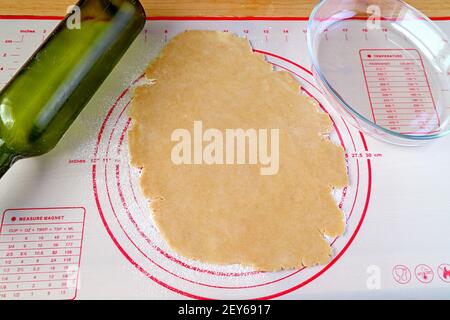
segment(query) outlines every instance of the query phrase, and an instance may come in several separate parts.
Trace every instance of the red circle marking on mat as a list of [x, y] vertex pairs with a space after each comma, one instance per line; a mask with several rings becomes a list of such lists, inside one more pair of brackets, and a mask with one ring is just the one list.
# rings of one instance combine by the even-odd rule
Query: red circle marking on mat
[[[335, 258], [331, 261], [323, 268], [314, 275], [308, 279], [295, 286], [280, 292], [270, 295], [258, 298], [259, 299], [269, 299], [281, 296], [298, 289], [309, 283], [320, 276], [338, 261], [347, 250], [355, 238], [359, 231], [366, 215], [370, 199], [372, 180], [371, 163], [370, 159], [367, 159], [368, 171], [368, 188], [367, 195], [363, 211], [359, 222], [354, 232], [349, 240], [342, 250], [337, 254]], [[94, 163], [92, 167], [93, 189], [96, 202], [102, 221], [109, 235], [113, 241], [125, 258], [150, 279], [166, 288], [184, 296], [197, 299], [208, 299], [208, 298], [192, 294], [178, 289], [159, 280], [150, 274], [132, 259], [125, 251], [115, 237], [108, 225], [102, 210], [99, 199], [96, 181], [96, 164]], [[98, 157], [98, 152], [101, 140], [106, 124], [115, 108], [121, 99], [125, 96], [129, 89], [129, 88], [124, 90], [108, 113], [103, 122], [98, 135], [97, 143], [94, 154], [94, 158]], [[274, 56], [290, 63], [310, 73], [307, 69], [285, 58], [269, 53], [266, 54]], [[367, 144], [365, 140], [364, 135], [361, 133], [359, 134], [367, 151]], [[297, 273], [304, 269], [301, 269], [294, 272]], [[350, 133], [350, 137], [353, 139]]]

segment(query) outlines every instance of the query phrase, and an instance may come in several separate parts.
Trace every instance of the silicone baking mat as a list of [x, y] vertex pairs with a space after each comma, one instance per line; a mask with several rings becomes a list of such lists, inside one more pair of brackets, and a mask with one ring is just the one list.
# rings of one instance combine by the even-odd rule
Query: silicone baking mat
[[[419, 148], [404, 148], [380, 142], [359, 132], [333, 111], [322, 95], [313, 78], [306, 48], [306, 22], [304, 18], [178, 18], [162, 17], [149, 20], [145, 29], [57, 147], [47, 155], [18, 162], [0, 182], [0, 299], [35, 299], [137, 298], [141, 299], [214, 298], [281, 298], [296, 299], [319, 298], [450, 298], [450, 203], [447, 192], [450, 188], [450, 138], [441, 139]], [[213, 266], [186, 259], [175, 254], [160, 237], [151, 220], [147, 204], [138, 187], [139, 171], [129, 166], [127, 150], [127, 131], [130, 126], [128, 111], [133, 85], [140, 80], [146, 65], [174, 35], [189, 29], [208, 29], [235, 33], [250, 40], [255, 51], [265, 55], [274, 68], [291, 72], [303, 86], [302, 91], [320, 102], [322, 107], [332, 117], [335, 129], [330, 138], [345, 148], [350, 182], [349, 187], [333, 192], [336, 200], [345, 213], [347, 228], [344, 236], [329, 240], [334, 252], [333, 258], [327, 265], [272, 273], [262, 273], [238, 266]], [[58, 22], [58, 18], [0, 17], [0, 87], [6, 83]], [[352, 28], [350, 21], [348, 28], [343, 28], [339, 42], [351, 41], [365, 48], [364, 41], [372, 34]], [[450, 34], [450, 22], [439, 18], [438, 25]], [[400, 111], [397, 118], [382, 115], [394, 125], [402, 123]], [[361, 61], [354, 61], [363, 79], [366, 71]], [[368, 99], [368, 92], [360, 92], [362, 102]], [[383, 78], [374, 81], [373, 86], [382, 86]]]

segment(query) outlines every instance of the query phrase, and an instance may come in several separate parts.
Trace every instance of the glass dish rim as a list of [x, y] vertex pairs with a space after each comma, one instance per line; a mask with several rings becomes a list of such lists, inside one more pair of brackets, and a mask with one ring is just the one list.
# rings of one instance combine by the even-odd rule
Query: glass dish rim
[[[309, 17], [307, 25], [307, 46], [309, 57], [310, 57], [313, 69], [319, 77], [324, 87], [337, 101], [345, 110], [358, 119], [368, 124], [372, 127], [383, 132], [396, 137], [412, 141], [426, 140], [430, 140], [443, 137], [450, 133], [450, 127], [433, 134], [421, 135], [404, 134], [390, 130], [377, 124], [358, 112], [345, 101], [328, 81], [323, 73], [317, 60], [313, 52], [312, 27], [314, 18], [316, 17], [317, 13], [327, 0], [321, 0], [313, 9]], [[448, 38], [433, 21], [424, 14], [402, 0], [389, 0], [397, 2], [411, 11], [433, 27], [433, 30], [440, 32], [447, 41]], [[339, 20], [350, 20], [351, 18]], [[337, 111], [341, 114], [343, 112]]]

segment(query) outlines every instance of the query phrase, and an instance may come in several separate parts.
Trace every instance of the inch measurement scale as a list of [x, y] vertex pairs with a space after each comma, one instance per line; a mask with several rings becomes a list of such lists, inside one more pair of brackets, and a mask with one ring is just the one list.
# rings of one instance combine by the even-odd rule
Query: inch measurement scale
[[[403, 221], [422, 221], [424, 205], [397, 200], [410, 197], [408, 187], [417, 179], [432, 176], [434, 172], [421, 171], [420, 163], [430, 163], [432, 158], [448, 158], [450, 141], [443, 139], [428, 147], [426, 155], [414, 150], [397, 154], [395, 147], [378, 142], [354, 129], [331, 108], [311, 74], [306, 44], [306, 22], [302, 19], [232, 20], [184, 18], [149, 20], [144, 31], [55, 150], [43, 157], [25, 160], [5, 176], [0, 187], [0, 209], [7, 220], [13, 208], [42, 208], [44, 214], [56, 214], [78, 219], [80, 214], [60, 207], [86, 207], [84, 238], [76, 245], [83, 246], [75, 285], [73, 275], [68, 274], [67, 290], [63, 294], [59, 288], [42, 290], [48, 299], [74, 298], [72, 285], [78, 287], [76, 298], [256, 298], [361, 297], [377, 293], [366, 288], [368, 266], [376, 265], [381, 272], [383, 283], [381, 293], [433, 295], [444, 295], [449, 286], [437, 277], [425, 287], [414, 275], [415, 265], [428, 264], [437, 274], [439, 266], [449, 263], [448, 248], [450, 238], [445, 227], [450, 223], [450, 205], [434, 194], [424, 192], [420, 197], [434, 202], [436, 209], [434, 220], [416, 225]], [[264, 55], [275, 68], [291, 72], [302, 85], [304, 93], [318, 100], [336, 125], [330, 139], [346, 148], [350, 185], [345, 190], [336, 190], [334, 195], [347, 220], [346, 235], [330, 240], [335, 257], [325, 266], [271, 273], [260, 273], [237, 266], [212, 266], [185, 259], [173, 253], [161, 238], [152, 223], [146, 200], [140, 193], [138, 185], [139, 172], [128, 165], [127, 134], [130, 124], [128, 110], [133, 86], [149, 62], [173, 36], [188, 29], [206, 29], [232, 32], [249, 39], [256, 51]], [[0, 67], [0, 83], [5, 83], [32, 52], [57, 22], [49, 20], [26, 20], [18, 19], [0, 20]], [[360, 44], [357, 48], [367, 50], [364, 40], [372, 34], [349, 29], [335, 34], [328, 34], [329, 40]], [[392, 194], [392, 162], [404, 164], [397, 174], [404, 175], [402, 194]], [[411, 281], [407, 284], [396, 283], [392, 269], [399, 264], [411, 270]], [[0, 292], [0, 298], [11, 299], [29, 298], [33, 288], [24, 285], [25, 291]], [[364, 66], [359, 59], [353, 64], [364, 85]], [[355, 99], [366, 101], [370, 111], [368, 91], [355, 92]], [[434, 163], [433, 170], [439, 170], [450, 182], [444, 163]], [[411, 234], [423, 234], [423, 225], [428, 226], [427, 239], [410, 237]], [[16, 272], [0, 264], [1, 277]], [[9, 234], [1, 230], [0, 241], [10, 241]], [[17, 213], [18, 217], [25, 217], [30, 212], [26, 209]], [[440, 25], [450, 32], [450, 24], [444, 20]], [[425, 246], [433, 242], [433, 251]]]

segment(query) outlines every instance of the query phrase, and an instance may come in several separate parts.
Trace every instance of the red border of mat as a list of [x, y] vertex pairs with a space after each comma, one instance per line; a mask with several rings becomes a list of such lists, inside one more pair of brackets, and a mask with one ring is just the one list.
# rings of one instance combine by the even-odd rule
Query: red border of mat
[[[216, 20], [221, 21], [234, 20], [239, 21], [250, 21], [254, 20], [259, 21], [306, 21], [310, 18], [306, 17], [257, 17], [259, 16], [252, 17], [250, 16], [246, 17], [224, 16], [156, 16], [152, 17], [147, 17], [147, 20], [153, 21], [160, 20], [181, 20], [185, 21], [190, 20], [198, 20], [209, 21]], [[0, 15], [0, 20], [61, 20], [65, 17], [61, 16], [49, 16], [27, 15]], [[437, 16], [435, 17], [428, 17], [432, 20], [437, 21], [441, 21], [450, 20], [450, 16]]]

